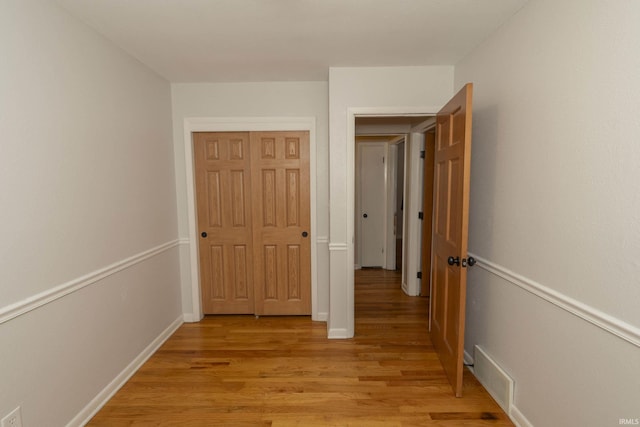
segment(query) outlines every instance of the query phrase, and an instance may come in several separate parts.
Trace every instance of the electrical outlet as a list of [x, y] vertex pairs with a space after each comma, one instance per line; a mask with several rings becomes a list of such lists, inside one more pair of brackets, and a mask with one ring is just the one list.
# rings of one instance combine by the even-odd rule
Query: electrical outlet
[[0, 425], [2, 427], [22, 427], [21, 410], [20, 406], [19, 406], [1, 420]]

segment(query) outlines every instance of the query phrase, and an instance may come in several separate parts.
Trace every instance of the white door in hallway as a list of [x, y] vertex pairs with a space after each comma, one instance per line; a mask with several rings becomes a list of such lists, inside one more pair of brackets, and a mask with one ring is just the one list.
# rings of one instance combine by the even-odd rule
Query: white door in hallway
[[358, 144], [360, 154], [359, 170], [360, 174], [360, 217], [361, 231], [360, 236], [361, 266], [366, 267], [381, 267], [385, 265], [385, 256], [384, 252], [385, 240], [385, 188], [385, 157], [386, 149], [384, 143], [362, 143]]

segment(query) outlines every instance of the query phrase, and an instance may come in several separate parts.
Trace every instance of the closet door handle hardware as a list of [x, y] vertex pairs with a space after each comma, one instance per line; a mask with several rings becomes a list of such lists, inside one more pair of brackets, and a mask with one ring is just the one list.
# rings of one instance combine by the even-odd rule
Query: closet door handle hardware
[[306, 238], [308, 236], [308, 232], [307, 231], [303, 231], [302, 233], [302, 237]]
[[202, 238], [206, 238], [208, 236], [207, 232], [202, 232], [201, 235]]

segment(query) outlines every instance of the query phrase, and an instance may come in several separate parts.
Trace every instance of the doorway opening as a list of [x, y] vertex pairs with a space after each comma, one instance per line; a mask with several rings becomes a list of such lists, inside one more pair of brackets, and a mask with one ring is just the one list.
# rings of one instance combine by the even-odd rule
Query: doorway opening
[[419, 214], [423, 209], [424, 159], [420, 158], [425, 146], [425, 132], [434, 126], [435, 120], [433, 116], [422, 115], [404, 116], [355, 116], [355, 151], [354, 246], [354, 269], [375, 268], [382, 278], [390, 271], [397, 271], [400, 278], [396, 283], [407, 296], [428, 296], [430, 272], [422, 272], [422, 261], [423, 251], [421, 245], [423, 222]]

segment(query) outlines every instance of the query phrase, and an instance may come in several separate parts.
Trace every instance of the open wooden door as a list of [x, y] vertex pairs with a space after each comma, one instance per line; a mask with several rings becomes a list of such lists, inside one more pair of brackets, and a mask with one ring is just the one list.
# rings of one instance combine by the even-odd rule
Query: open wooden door
[[463, 368], [463, 354], [465, 323], [468, 223], [470, 172], [472, 111], [472, 84], [470, 82], [448, 102], [437, 115], [435, 147], [433, 245], [431, 312], [431, 338], [449, 380], [457, 397], [462, 396]]

